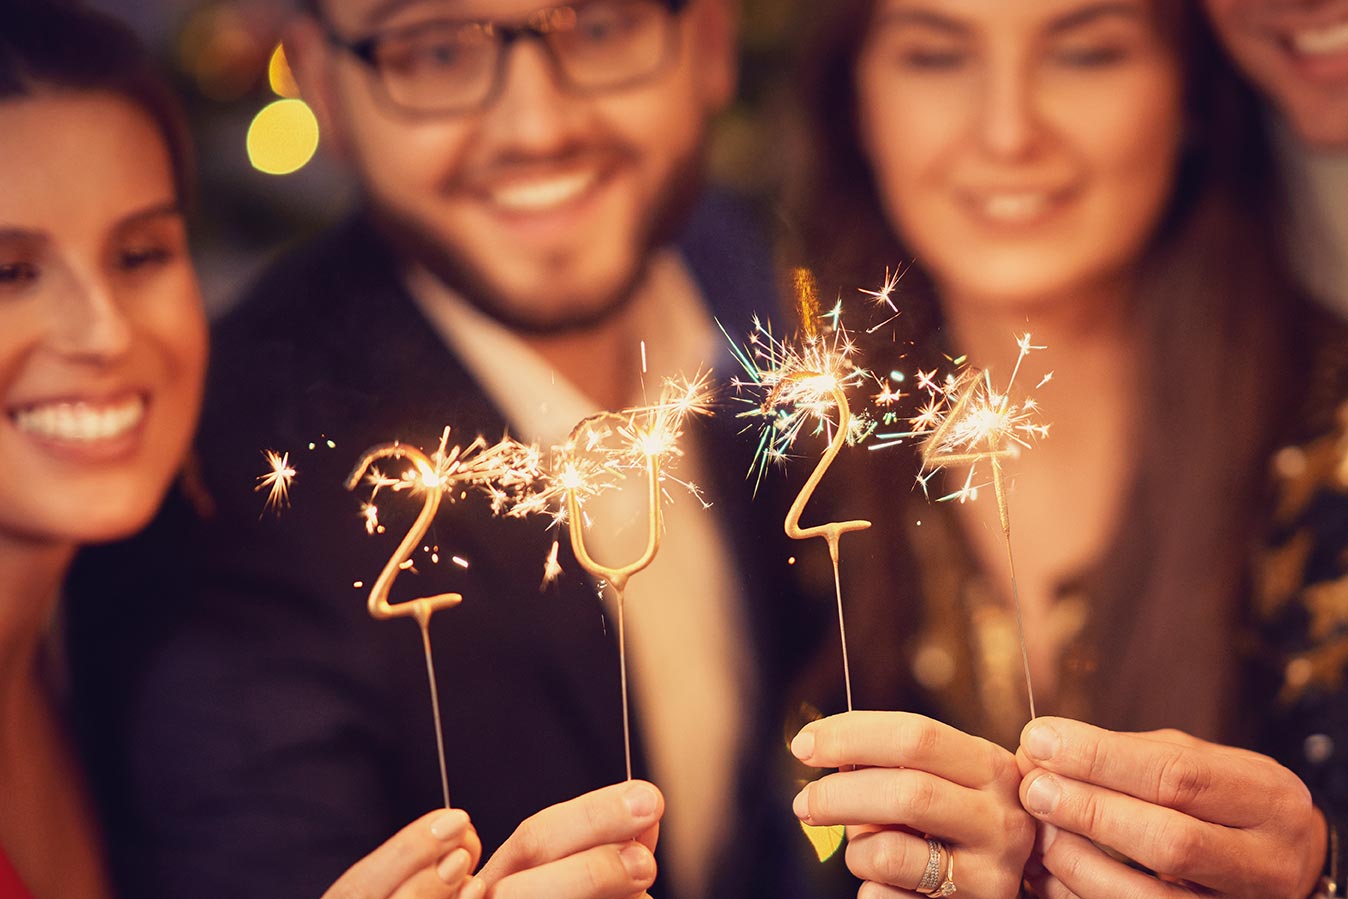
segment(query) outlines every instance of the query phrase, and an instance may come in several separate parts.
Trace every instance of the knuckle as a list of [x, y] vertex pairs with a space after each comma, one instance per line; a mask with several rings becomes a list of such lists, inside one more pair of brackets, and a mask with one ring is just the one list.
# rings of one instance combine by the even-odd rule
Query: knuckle
[[1102, 833], [1109, 821], [1109, 815], [1107, 804], [1093, 791], [1086, 790], [1080, 792], [1078, 800], [1078, 812], [1076, 817], [1083, 823], [1080, 832], [1089, 837], [1093, 838]]
[[864, 879], [878, 880], [886, 884], [897, 885], [903, 883], [906, 872], [911, 870], [912, 865], [907, 846], [907, 840], [896, 839], [898, 835], [891, 832], [882, 832], [874, 835], [858, 843], [849, 844], [846, 861], [853, 874]]
[[899, 777], [894, 779], [892, 788], [894, 792], [892, 805], [902, 816], [900, 820], [909, 823], [927, 818], [935, 806], [937, 801], [935, 780], [931, 777], [918, 775], [910, 778]]
[[1310, 821], [1314, 814], [1314, 799], [1309, 789], [1304, 782], [1289, 770], [1270, 761], [1273, 771], [1267, 779], [1268, 784], [1270, 819], [1282, 826], [1299, 827]]
[[927, 718], [912, 716], [900, 720], [896, 729], [895, 741], [900, 757], [909, 760], [916, 760], [930, 757], [934, 752], [939, 736], [933, 722]]
[[1043, 857], [1044, 868], [1056, 879], [1065, 883], [1074, 883], [1079, 881], [1084, 873], [1085, 857], [1078, 847], [1059, 837], [1050, 847]]
[[1013, 807], [1004, 807], [1002, 811], [1000, 833], [1005, 835], [1004, 842], [1005, 851], [1014, 856], [1023, 856], [1034, 843], [1036, 832], [1036, 823], [1029, 814], [1017, 805]]
[[1078, 756], [1079, 762], [1086, 774], [1087, 779], [1098, 782], [1102, 771], [1107, 763], [1107, 758], [1100, 739], [1092, 737], [1079, 742]]
[[828, 776], [810, 784], [807, 795], [807, 803], [809, 816], [812, 820], [828, 816], [836, 803], [834, 796], [836, 785]]
[[581, 802], [579, 809], [582, 826], [585, 832], [591, 834], [596, 834], [602, 831], [606, 817], [598, 802]]
[[1211, 787], [1211, 775], [1208, 768], [1183, 752], [1176, 752], [1167, 756], [1163, 762], [1159, 773], [1158, 794], [1158, 804], [1171, 808], [1183, 808], [1189, 806]]
[[514, 832], [509, 841], [514, 844], [516, 854], [521, 861], [524, 867], [533, 867], [542, 861], [544, 853], [544, 840], [542, 832], [542, 825], [537, 814], [524, 820]]
[[582, 856], [581, 876], [587, 892], [599, 893], [612, 886], [611, 881], [617, 882], [617, 875], [621, 872], [621, 883], [628, 879], [615, 853], [587, 853]]
[[410, 867], [422, 861], [427, 856], [431, 847], [429, 833], [425, 839], [418, 839], [422, 834], [418, 831], [398, 835], [386, 842], [381, 848], [380, 852], [387, 867]]
[[1013, 797], [1017, 795], [1021, 778], [1020, 771], [1015, 756], [993, 743], [985, 741], [985, 747], [990, 758], [989, 767], [991, 775], [987, 785], [995, 785], [1001, 788]]
[[836, 766], [839, 753], [839, 727], [831, 719], [825, 718], [808, 723], [808, 727], [814, 738], [812, 761], [816, 764], [827, 764]]
[[1206, 842], [1202, 833], [1198, 828], [1185, 821], [1177, 824], [1156, 828], [1152, 842], [1153, 860], [1152, 867], [1165, 874], [1180, 875], [1192, 869], [1196, 860], [1201, 857]]

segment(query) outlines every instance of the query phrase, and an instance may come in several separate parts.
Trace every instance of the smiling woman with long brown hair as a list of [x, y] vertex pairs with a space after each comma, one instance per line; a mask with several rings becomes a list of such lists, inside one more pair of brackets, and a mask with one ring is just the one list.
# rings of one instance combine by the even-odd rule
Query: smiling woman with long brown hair
[[[805, 92], [813, 146], [797, 222], [803, 251], [830, 291], [916, 259], [897, 293], [908, 367], [941, 368], [943, 352], [1005, 376], [1017, 359], [1016, 337], [1028, 330], [1045, 349], [1026, 360], [1024, 384], [1057, 373], [1041, 397], [1053, 436], [1008, 464], [1025, 635], [1040, 710], [1067, 717], [1040, 720], [1020, 734], [1027, 707], [1001, 530], [992, 501], [931, 506], [912, 487], [914, 454], [870, 453], [854, 463], [858, 505], [880, 494], [866, 583], [855, 597], [853, 618], [874, 645], [853, 647], [865, 704], [923, 710], [961, 732], [914, 714], [845, 716], [810, 726], [815, 765], [900, 764], [890, 780], [873, 769], [828, 777], [797, 801], [814, 822], [889, 825], [852, 843], [847, 859], [857, 876], [910, 890], [928, 871], [929, 844], [894, 824], [928, 832], [959, 865], [960, 895], [1002, 896], [1015, 878], [990, 874], [988, 866], [1011, 855], [970, 823], [944, 831], [913, 818], [905, 802], [920, 794], [952, 820], [977, 821], [974, 793], [996, 796], [1005, 815], [1007, 760], [969, 735], [1021, 750], [1009, 798], [1044, 823], [1038, 884], [1047, 896], [1177, 896], [1179, 888], [1101, 853], [1082, 834], [1173, 880], [1189, 880], [1218, 895], [1305, 897], [1313, 891], [1332, 842], [1322, 811], [1348, 799], [1297, 741], [1333, 724], [1323, 715], [1289, 723], [1294, 701], [1326, 694], [1284, 683], [1281, 707], [1259, 681], [1308, 648], [1288, 589], [1258, 608], [1251, 600], [1250, 550], [1270, 528], [1267, 468], [1275, 447], [1323, 432], [1342, 397], [1340, 331], [1309, 312], [1280, 253], [1281, 196], [1255, 100], [1221, 57], [1196, 5], [1173, 0], [855, 0], [822, 9], [810, 52]], [[1344, 574], [1325, 529], [1304, 538], [1320, 547], [1320, 571], [1289, 572], [1312, 580]], [[994, 758], [978, 776], [941, 767], [960, 754]], [[921, 764], [881, 747], [934, 745], [947, 752]], [[1070, 718], [1137, 733], [1176, 728], [1160, 736], [1105, 733]], [[1278, 751], [1277, 761], [1204, 740]], [[1342, 502], [1304, 482], [1303, 493]], [[898, 797], [889, 808], [877, 808], [875, 795]], [[1288, 503], [1286, 522], [1308, 507]], [[842, 739], [849, 752], [820, 750]]]
[[[7, 899], [98, 899], [112, 894], [97, 818], [64, 721], [61, 670], [52, 624], [63, 579], [79, 545], [125, 537], [148, 523], [186, 454], [198, 413], [207, 354], [205, 318], [189, 251], [184, 209], [191, 179], [189, 146], [178, 107], [130, 33], [110, 19], [67, 5], [46, 0], [7, 4], [0, 39], [0, 455], [0, 803], [0, 895]], [[394, 895], [454, 899], [467, 884], [481, 847], [465, 812], [442, 810], [414, 823], [352, 868], [334, 887], [334, 895], [378, 899]]]

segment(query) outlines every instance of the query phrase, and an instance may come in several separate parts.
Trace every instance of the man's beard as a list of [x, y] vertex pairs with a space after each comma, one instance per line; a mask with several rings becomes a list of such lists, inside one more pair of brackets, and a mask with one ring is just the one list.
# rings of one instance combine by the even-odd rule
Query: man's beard
[[584, 308], [532, 313], [495, 290], [481, 269], [412, 218], [374, 203], [371, 210], [376, 223], [398, 250], [425, 267], [477, 309], [515, 333], [533, 336], [560, 336], [591, 331], [619, 314], [632, 302], [656, 252], [673, 240], [687, 221], [703, 186], [703, 156], [700, 150], [679, 161], [640, 223], [637, 238], [639, 258], [615, 289]]

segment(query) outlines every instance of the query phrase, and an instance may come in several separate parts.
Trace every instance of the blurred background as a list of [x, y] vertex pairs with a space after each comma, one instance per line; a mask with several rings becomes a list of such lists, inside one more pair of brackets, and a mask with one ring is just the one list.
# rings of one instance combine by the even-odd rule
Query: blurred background
[[[266, 261], [283, 247], [341, 216], [354, 199], [341, 170], [325, 156], [318, 128], [290, 78], [281, 41], [290, 3], [273, 0], [91, 0], [91, 4], [128, 22], [156, 52], [176, 82], [193, 123], [198, 153], [200, 198], [194, 218], [194, 241], [207, 304], [217, 316]], [[716, 122], [710, 160], [713, 177], [746, 195], [766, 218], [775, 217], [776, 188], [788, 159], [785, 113], [796, 4], [779, 0], [744, 0], [740, 101]]]

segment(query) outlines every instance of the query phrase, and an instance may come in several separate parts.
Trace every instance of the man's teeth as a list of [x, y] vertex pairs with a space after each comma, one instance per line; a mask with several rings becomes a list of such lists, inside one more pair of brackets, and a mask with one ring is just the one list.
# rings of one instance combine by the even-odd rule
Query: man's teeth
[[1348, 20], [1321, 28], [1294, 31], [1291, 35], [1291, 42], [1296, 51], [1305, 55], [1325, 55], [1338, 53], [1348, 50]]
[[985, 197], [981, 205], [983, 214], [990, 219], [1008, 222], [1020, 222], [1034, 219], [1047, 210], [1050, 202], [1049, 194], [1042, 192], [1025, 192], [996, 194]]
[[597, 179], [597, 174], [593, 171], [551, 178], [517, 182], [494, 188], [491, 192], [491, 199], [498, 207], [517, 212], [532, 212], [545, 210], [559, 206], [576, 199], [592, 186]]
[[143, 398], [135, 397], [110, 405], [95, 406], [82, 402], [70, 403], [66, 402], [45, 404], [24, 409], [12, 414], [18, 429], [46, 438], [75, 442], [89, 442], [113, 439], [124, 435], [136, 427], [144, 417], [145, 405]]

